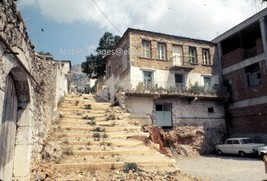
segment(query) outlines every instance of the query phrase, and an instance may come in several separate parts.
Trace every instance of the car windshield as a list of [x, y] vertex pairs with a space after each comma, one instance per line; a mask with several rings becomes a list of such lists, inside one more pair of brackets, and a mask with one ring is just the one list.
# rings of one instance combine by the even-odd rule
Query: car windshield
[[243, 144], [245, 144], [254, 143], [252, 139], [242, 139]]

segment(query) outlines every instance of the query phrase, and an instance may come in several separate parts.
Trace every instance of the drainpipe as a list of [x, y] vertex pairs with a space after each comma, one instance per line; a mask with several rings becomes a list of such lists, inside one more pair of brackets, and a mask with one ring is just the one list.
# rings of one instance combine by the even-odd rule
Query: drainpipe
[[[222, 62], [222, 51], [221, 42], [218, 42], [217, 49], [218, 47], [218, 71], [220, 84], [222, 87], [223, 81], [223, 77], [222, 64], [221, 60]], [[227, 119], [229, 119], [229, 109], [228, 111], [229, 107], [228, 106], [224, 104], [224, 111], [225, 123], [226, 135], [228, 139], [229, 135], [229, 124]]]
[[261, 33], [263, 45], [264, 52], [265, 58], [265, 62], [267, 68], [267, 49], [266, 34], [266, 23], [265, 18], [261, 18], [259, 21], [260, 23]]

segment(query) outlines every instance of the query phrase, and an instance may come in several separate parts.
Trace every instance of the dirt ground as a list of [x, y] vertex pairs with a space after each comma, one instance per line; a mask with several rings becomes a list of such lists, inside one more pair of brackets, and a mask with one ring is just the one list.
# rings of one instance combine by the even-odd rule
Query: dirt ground
[[178, 158], [177, 161], [177, 167], [183, 172], [189, 175], [203, 178], [204, 180], [217, 181], [260, 181], [267, 180], [267, 174], [265, 174], [264, 162], [257, 158], [243, 158], [232, 156], [221, 156], [211, 155], [209, 156], [188, 157]]

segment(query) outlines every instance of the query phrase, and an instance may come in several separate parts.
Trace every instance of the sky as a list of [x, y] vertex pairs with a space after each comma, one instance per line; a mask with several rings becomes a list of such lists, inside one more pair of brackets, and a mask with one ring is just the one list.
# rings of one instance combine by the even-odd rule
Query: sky
[[98, 46], [99, 40], [106, 31], [116, 35], [122, 36], [128, 27], [145, 30], [186, 37], [207, 40], [211, 40], [258, 12], [266, 7], [267, 3], [262, 3], [261, 0], [107, 0], [25, 0], [18, 0], [17, 4], [26, 24], [28, 32], [37, 52], [42, 51], [49, 52], [58, 60], [71, 60], [73, 65], [80, 64], [86, 60], [86, 56], [91, 53], [96, 54], [95, 50]]

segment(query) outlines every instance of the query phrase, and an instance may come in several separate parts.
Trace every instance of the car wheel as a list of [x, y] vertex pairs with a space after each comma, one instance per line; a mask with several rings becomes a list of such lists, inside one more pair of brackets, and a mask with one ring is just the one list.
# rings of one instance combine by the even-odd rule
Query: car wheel
[[241, 151], [239, 151], [239, 156], [241, 157], [245, 157], [245, 152]]
[[266, 154], [262, 153], [261, 154], [261, 160], [264, 161], [264, 155]]
[[220, 150], [217, 150], [217, 155], [222, 156], [223, 154], [224, 153]]

